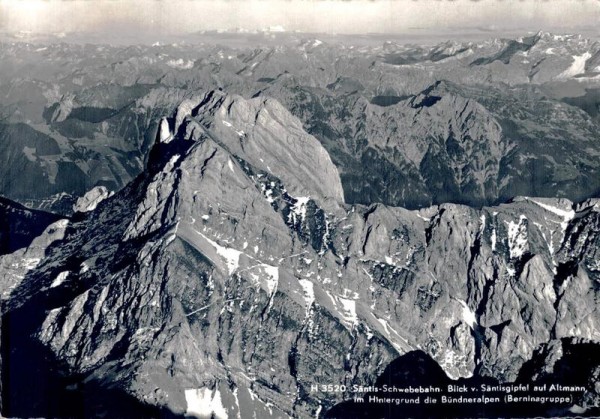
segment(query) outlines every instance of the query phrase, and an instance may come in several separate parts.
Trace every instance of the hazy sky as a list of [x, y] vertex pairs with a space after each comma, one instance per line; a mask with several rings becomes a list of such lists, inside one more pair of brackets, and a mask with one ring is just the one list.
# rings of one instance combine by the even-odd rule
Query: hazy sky
[[286, 29], [307, 32], [362, 33], [373, 32], [400, 33], [423, 30], [430, 31], [464, 28], [487, 30], [525, 29], [530, 30], [576, 30], [582, 27], [596, 27], [600, 21], [600, 0], [482, 0], [478, 1], [466, 0], [351, 0], [174, 0], [0, 0], [0, 31], [11, 32], [22, 31], [45, 32], [101, 32], [120, 33], [153, 32], [157, 34], [179, 34], [204, 30], [237, 28], [256, 29], [279, 25]]

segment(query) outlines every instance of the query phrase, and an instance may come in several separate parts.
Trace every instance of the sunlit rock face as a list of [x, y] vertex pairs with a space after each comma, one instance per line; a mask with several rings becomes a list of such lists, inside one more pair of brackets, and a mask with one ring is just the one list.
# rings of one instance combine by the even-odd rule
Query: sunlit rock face
[[[349, 392], [326, 393], [310, 390], [315, 383], [370, 384], [399, 356], [417, 349], [427, 354], [449, 378], [485, 377], [503, 382], [515, 381], [522, 367], [543, 347], [566, 337], [596, 341], [598, 260], [600, 222], [597, 199], [575, 205], [566, 199], [519, 198], [498, 206], [477, 209], [453, 203], [413, 210], [376, 204], [365, 206], [346, 203], [340, 174], [325, 148], [277, 101], [261, 97], [249, 99], [214, 91], [193, 95], [162, 120], [144, 172], [114, 196], [105, 189], [94, 189], [78, 202], [74, 216], [61, 221], [47, 219], [38, 238], [0, 257], [0, 278], [5, 289], [2, 324], [3, 405], [5, 417], [60, 416], [77, 413], [78, 406], [90, 405], [105, 413], [139, 412], [221, 417], [256, 412], [257, 417], [313, 417], [349, 396]], [[553, 348], [546, 359], [560, 358]], [[57, 400], [74, 400], [67, 408]]]

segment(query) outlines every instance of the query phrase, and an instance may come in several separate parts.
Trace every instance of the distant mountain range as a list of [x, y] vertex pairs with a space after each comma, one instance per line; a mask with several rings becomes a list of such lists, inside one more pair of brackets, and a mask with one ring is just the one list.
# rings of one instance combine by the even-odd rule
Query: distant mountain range
[[262, 96], [277, 99], [325, 146], [340, 171], [347, 201], [366, 204], [373, 202], [415, 208], [446, 202], [486, 205], [498, 203], [517, 195], [553, 196], [579, 200], [598, 195], [600, 188], [598, 169], [598, 86], [600, 82], [600, 44], [577, 36], [542, 33], [518, 39], [497, 39], [476, 44], [448, 42], [431, 47], [405, 46], [392, 43], [374, 47], [332, 44], [294, 34], [282, 45], [258, 48], [197, 45], [134, 46], [123, 48], [95, 45], [54, 44], [43, 46], [23, 43], [3, 44], [1, 51], [0, 153], [3, 159], [0, 194], [35, 207], [65, 211], [54, 204], [62, 194], [80, 196], [97, 184], [117, 191], [140, 172], [158, 128], [157, 121], [190, 95], [214, 89], [249, 97]]

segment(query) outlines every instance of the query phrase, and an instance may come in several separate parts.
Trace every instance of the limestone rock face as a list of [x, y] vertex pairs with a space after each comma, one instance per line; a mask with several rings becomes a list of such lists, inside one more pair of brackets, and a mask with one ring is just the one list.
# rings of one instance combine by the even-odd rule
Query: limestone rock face
[[[210, 135], [232, 154], [244, 159], [251, 165], [264, 168], [283, 181], [294, 195], [302, 197], [312, 192], [322, 198], [343, 202], [343, 191], [337, 169], [331, 161], [329, 155], [316, 138], [306, 133], [303, 129], [300, 120], [292, 116], [278, 101], [267, 98], [256, 98], [247, 100], [235, 95], [227, 95], [219, 91], [212, 91], [202, 98], [197, 106], [188, 101], [181, 103], [177, 110], [174, 123], [174, 131], [179, 131], [185, 121], [184, 129], [192, 135], [199, 135], [209, 127]], [[185, 120], [183, 116], [191, 116], [192, 120]]]
[[[450, 378], [482, 377], [505, 382], [517, 380], [521, 368], [543, 348], [549, 348], [548, 366], [562, 356], [553, 347], [560, 338], [598, 341], [596, 309], [600, 220], [597, 201], [592, 200], [576, 205], [566, 200], [522, 197], [500, 206], [477, 209], [449, 203], [415, 211], [375, 204], [369, 206], [345, 204], [339, 173], [320, 142], [302, 130], [301, 123], [273, 99], [246, 99], [216, 91], [183, 100], [172, 116], [162, 120], [146, 171], [113, 197], [97, 190], [62, 228], [50, 227], [31, 245], [0, 257], [0, 282], [13, 284], [4, 299], [2, 320], [4, 416], [72, 416], [79, 405], [91, 406], [111, 416], [136, 411], [139, 417], [167, 411], [175, 415], [249, 417], [312, 417], [350, 396], [349, 392], [322, 392], [310, 387], [316, 384], [372, 384], [392, 360], [415, 349], [427, 353]], [[12, 263], [37, 248], [40, 260], [26, 270]], [[41, 353], [33, 362], [27, 354]], [[55, 401], [68, 400], [70, 408]], [[580, 403], [595, 404], [594, 397]]]
[[73, 207], [73, 212], [88, 212], [94, 210], [101, 201], [111, 196], [115, 192], [109, 191], [105, 186], [98, 186], [93, 188], [89, 191], [82, 197], [77, 200]]
[[62, 122], [66, 120], [73, 109], [75, 96], [71, 93], [72, 94], [67, 94], [60, 98], [60, 100], [53, 105], [48, 111], [48, 116], [51, 122]]
[[[306, 129], [323, 143], [340, 169], [346, 200], [351, 203], [368, 204], [378, 202], [414, 209], [450, 202], [475, 206], [494, 205], [520, 195], [547, 197], [563, 197], [578, 201], [597, 195], [600, 185], [592, 151], [599, 145], [596, 124], [589, 115], [574, 108], [548, 102], [545, 95], [533, 87], [518, 92], [498, 86], [463, 85], [450, 82], [444, 75], [419, 91], [391, 97], [395, 99], [390, 103], [369, 100], [358, 93], [342, 95], [331, 91], [296, 87], [295, 80], [281, 81], [265, 88], [262, 94], [275, 96], [304, 122]], [[565, 129], [566, 124], [573, 128]]]

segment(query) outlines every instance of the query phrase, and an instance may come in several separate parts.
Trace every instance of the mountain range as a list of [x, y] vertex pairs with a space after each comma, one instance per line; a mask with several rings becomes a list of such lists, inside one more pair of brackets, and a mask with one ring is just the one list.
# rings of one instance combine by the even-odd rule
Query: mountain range
[[431, 46], [405, 46], [390, 41], [382, 46], [337, 44], [290, 34], [275, 46], [239, 46], [243, 34], [224, 36], [222, 43], [116, 47], [101, 45], [3, 43], [1, 49], [0, 134], [3, 159], [0, 194], [24, 204], [68, 214], [74, 200], [96, 185], [117, 191], [141, 172], [158, 128], [157, 121], [195, 93], [218, 89], [247, 98], [261, 96], [276, 99], [304, 124], [306, 131], [320, 140], [339, 169], [347, 202], [366, 204], [377, 202], [414, 209], [447, 202], [479, 206], [497, 204], [519, 195], [566, 198], [577, 201], [598, 195], [598, 78], [600, 74], [600, 43], [577, 36], [540, 33], [518, 39], [498, 39], [482, 42], [449, 42]]
[[[135, 47], [5, 44], [0, 51], [3, 122], [1, 126], [2, 186], [0, 245], [2, 415], [9, 417], [344, 417], [382, 413], [352, 404], [351, 386], [412, 381], [416, 384], [555, 382], [581, 386], [566, 403], [533, 413], [540, 416], [595, 415], [600, 402], [597, 312], [600, 236], [596, 67], [599, 45], [581, 38], [541, 33], [520, 39], [471, 44], [447, 43], [431, 47], [390, 45], [358, 47], [305, 40], [254, 50], [215, 45]], [[344, 385], [341, 391], [322, 391], [317, 385]]]

